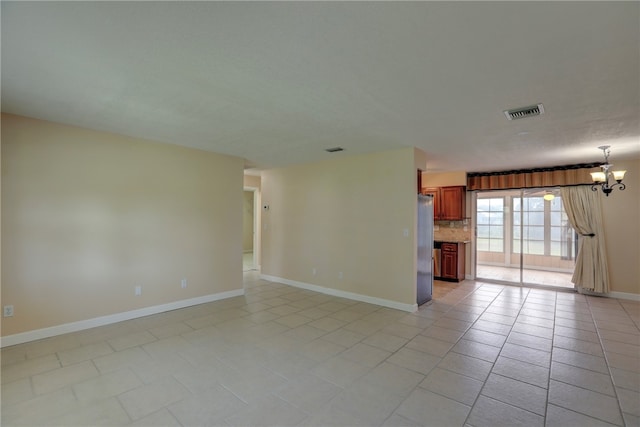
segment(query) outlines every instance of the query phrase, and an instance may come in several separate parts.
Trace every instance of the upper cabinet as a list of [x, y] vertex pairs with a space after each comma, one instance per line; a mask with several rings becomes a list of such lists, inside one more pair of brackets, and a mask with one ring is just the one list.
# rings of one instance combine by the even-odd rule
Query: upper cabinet
[[422, 189], [422, 194], [429, 194], [433, 196], [434, 216], [434, 220], [464, 220], [466, 212], [466, 186], [448, 186], [446, 187], [426, 187]]
[[466, 186], [453, 186], [451, 187], [441, 187], [440, 195], [441, 199], [441, 220], [464, 220], [466, 213]]
[[433, 202], [434, 220], [439, 220], [441, 215], [440, 212], [441, 199], [440, 192], [440, 187], [422, 187], [422, 195], [429, 195], [433, 196]]

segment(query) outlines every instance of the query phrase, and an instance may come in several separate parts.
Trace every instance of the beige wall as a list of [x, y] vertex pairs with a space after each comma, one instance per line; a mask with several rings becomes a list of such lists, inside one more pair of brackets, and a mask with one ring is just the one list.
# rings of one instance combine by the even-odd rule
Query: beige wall
[[467, 186], [466, 177], [466, 171], [455, 171], [453, 172], [443, 172], [439, 173], [431, 172], [423, 172], [422, 177], [422, 183], [423, 187], [432, 187], [455, 186]]
[[616, 170], [626, 169], [627, 173], [624, 181], [628, 187], [623, 191], [615, 190], [607, 197], [602, 195], [603, 216], [605, 223], [605, 233], [611, 285], [611, 291], [640, 294], [640, 160], [620, 160], [613, 158], [612, 162]]
[[260, 189], [261, 187], [261, 178], [260, 176], [248, 175], [245, 174], [243, 177], [243, 181], [245, 189], [246, 188], [251, 188]]
[[[329, 161], [264, 171], [262, 175], [262, 204], [270, 207], [262, 213], [262, 274], [406, 304], [416, 304], [416, 261], [415, 227], [417, 203], [416, 192], [416, 156], [414, 148], [363, 155], [339, 157]], [[408, 229], [409, 237], [404, 236], [404, 229]], [[341, 271], [344, 278], [338, 278]]]
[[[2, 304], [14, 304], [15, 316], [2, 321], [2, 336], [228, 291], [242, 289], [242, 207], [243, 159], [9, 115], [2, 116]], [[142, 296], [134, 296], [135, 285], [142, 286]], [[180, 280], [187, 277], [188, 287], [181, 290]]]

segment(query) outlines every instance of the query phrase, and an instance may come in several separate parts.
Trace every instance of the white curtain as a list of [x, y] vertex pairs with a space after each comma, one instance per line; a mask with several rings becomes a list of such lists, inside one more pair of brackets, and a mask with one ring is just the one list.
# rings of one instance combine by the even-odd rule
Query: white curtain
[[609, 280], [601, 205], [602, 194], [592, 190], [590, 186], [561, 187], [562, 201], [570, 222], [572, 226], [581, 237], [579, 241], [579, 247], [574, 274], [572, 280], [578, 290], [584, 290], [599, 293], [609, 293]]

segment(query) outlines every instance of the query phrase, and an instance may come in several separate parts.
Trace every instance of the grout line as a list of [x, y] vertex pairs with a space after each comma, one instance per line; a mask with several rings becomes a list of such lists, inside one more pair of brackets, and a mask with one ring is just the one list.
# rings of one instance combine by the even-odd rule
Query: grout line
[[555, 295], [554, 307], [552, 335], [551, 340], [551, 350], [550, 355], [548, 376], [547, 380], [546, 397], [545, 412], [544, 417], [545, 423], [546, 423], [549, 404], [551, 376], [552, 367], [553, 363], [553, 356], [555, 337], [555, 332], [557, 312], [557, 292]]
[[[494, 361], [491, 368], [488, 373], [485, 379], [482, 381], [483, 383], [477, 395], [476, 396], [472, 405], [470, 405], [471, 408], [465, 419], [465, 424], [467, 424], [479, 399], [482, 394], [482, 392], [486, 386], [488, 380], [490, 376], [493, 371], [496, 362]], [[505, 340], [500, 348], [496, 361], [497, 361], [500, 356], [503, 348], [507, 341], [508, 337], [513, 327], [512, 325], [509, 332], [506, 336]], [[496, 296], [492, 301], [490, 305], [484, 310], [482, 314], [484, 314], [489, 307], [493, 304], [498, 297], [504, 293], [504, 287]], [[525, 299], [521, 304], [520, 308], [518, 313], [520, 313], [524, 304]], [[478, 319], [480, 319], [481, 315]]]
[[[585, 296], [586, 301], [595, 327], [599, 342], [603, 355], [609, 376], [613, 389], [614, 396], [624, 425], [625, 423], [624, 412], [622, 407], [620, 401], [615, 383], [613, 377], [607, 354], [604, 348], [603, 341], [598, 325], [593, 315], [592, 306], [591, 302], [593, 298], [598, 298]], [[621, 308], [624, 310], [624, 307]]]
[[[434, 310], [430, 310], [438, 315], [436, 319], [431, 319], [426, 317], [422, 317], [425, 319], [432, 320], [434, 322], [425, 327], [421, 327], [412, 325], [401, 324], [408, 327], [410, 326], [422, 330], [417, 336], [422, 335], [424, 331], [435, 326], [438, 321], [445, 319], [450, 319], [457, 322], [463, 322], [468, 323], [471, 325], [463, 331], [452, 329], [448, 326], [437, 326], [449, 330], [451, 330], [459, 333], [460, 337], [456, 339], [454, 343], [447, 342], [451, 344], [451, 348], [445, 353], [445, 356], [451, 353], [459, 354], [453, 350], [454, 346], [462, 340], [463, 340], [465, 335], [469, 332], [482, 316], [492, 307], [498, 302], [499, 298], [503, 297], [507, 297], [509, 292], [505, 292], [508, 290], [513, 288], [511, 287], [500, 285], [497, 286], [489, 284], [486, 285], [482, 284], [478, 285], [474, 285], [473, 289], [466, 288], [461, 288], [462, 292], [455, 292], [459, 289], [453, 289], [448, 292], [443, 296], [451, 296], [439, 306], [447, 309], [443, 311]], [[470, 407], [466, 420], [468, 420], [479, 398], [482, 394], [482, 391], [485, 387], [488, 379], [491, 374], [505, 376], [494, 372], [495, 364], [499, 357], [507, 357], [505, 356], [501, 356], [502, 351], [509, 337], [514, 332], [513, 330], [515, 326], [518, 322], [519, 316], [524, 316], [523, 312], [527, 305], [527, 301], [529, 301], [533, 304], [543, 304], [543, 302], [534, 297], [537, 292], [533, 291], [533, 296], [531, 288], [521, 288], [523, 289], [527, 289], [526, 296], [525, 294], [524, 298], [518, 301], [519, 308], [515, 317], [514, 323], [510, 325], [508, 334], [505, 337], [503, 343], [499, 346], [491, 346], [499, 349], [498, 354], [493, 362], [488, 374], [486, 378], [482, 382], [482, 386], [472, 405], [468, 405], [461, 402], [460, 403]], [[603, 353], [609, 374], [609, 377], [613, 386], [614, 391], [617, 402], [620, 411], [620, 415], [624, 417], [620, 401], [617, 394], [617, 388], [613, 382], [613, 378], [611, 372], [612, 367], [609, 365], [606, 354], [608, 353], [604, 352], [603, 338], [600, 333], [600, 328], [596, 325], [591, 303], [596, 300], [585, 297], [581, 297], [586, 299], [585, 305], [589, 311], [588, 312], [594, 325], [600, 346]], [[554, 351], [556, 347], [554, 345], [556, 336], [555, 335], [555, 329], [560, 326], [556, 324], [557, 319], [558, 307], [558, 301], [560, 301], [558, 291], [550, 291], [555, 293], [554, 294], [553, 326], [552, 328], [553, 334], [551, 340], [551, 345], [549, 366], [548, 367], [549, 371], [549, 375], [547, 381], [547, 392], [545, 412], [544, 418], [546, 419], [547, 410], [549, 406], [549, 395], [551, 376], [551, 365], [553, 362], [552, 356]], [[487, 296], [492, 293], [496, 293], [495, 294], [489, 303], [484, 307], [476, 305], [472, 305], [464, 304], [465, 300], [470, 299], [475, 295], [483, 295]], [[476, 316], [475, 320], [471, 321], [458, 319], [453, 317], [447, 317], [447, 314], [451, 313], [455, 311], [466, 313], [470, 315]], [[399, 337], [407, 340], [407, 342], [401, 346], [401, 347], [394, 351], [376, 366], [380, 366], [380, 364], [387, 362], [390, 357], [391, 357], [408, 344], [413, 338], [408, 339], [392, 333], [386, 332]], [[494, 398], [490, 398], [497, 401], [518, 409], [529, 412], [533, 414], [540, 415], [528, 410], [499, 400]], [[29, 382], [33, 396], [36, 397], [33, 388], [33, 375], [29, 375]], [[226, 321], [233, 321], [244, 318], [245, 316], [249, 316], [254, 313], [247, 312], [247, 314], [240, 317], [231, 319], [227, 319]], [[470, 312], [462, 310], [457, 310], [462, 306], [469, 307], [473, 307], [473, 312]], [[388, 320], [387, 326], [396, 323], [400, 324], [399, 319]], [[397, 410], [404, 400], [403, 399], [390, 414], [388, 418], [394, 415]], [[373, 333], [366, 335], [364, 333], [365, 337], [363, 340], [375, 334], [375, 333], [379, 333], [385, 328], [381, 328]], [[264, 368], [273, 373], [286, 379], [285, 377], [279, 374], [268, 367], [264, 365]], [[186, 359], [186, 361], [191, 367], [194, 364], [177, 352], [176, 354], [181, 358]], [[137, 346], [146, 354], [154, 357], [141, 345]], [[433, 368], [438, 368], [444, 357], [438, 357], [439, 361]], [[323, 336], [327, 335], [336, 331], [325, 331], [326, 333], [324, 335], [314, 338], [314, 340], [319, 339]], [[240, 307], [220, 307], [221, 310], [236, 309]], [[405, 399], [415, 390], [420, 387], [419, 383], [405, 397]], [[475, 359], [482, 360], [488, 363], [488, 361], [474, 356], [465, 355], [463, 356], [470, 357]], [[365, 313], [363, 317], [376, 312], [385, 309], [380, 308], [370, 313]], [[623, 313], [630, 317], [626, 309], [623, 306]], [[433, 369], [426, 374], [420, 374], [426, 378], [433, 370]], [[330, 318], [333, 313], [329, 313], [323, 318]], [[59, 362], [60, 360], [58, 352], [54, 352]], [[457, 375], [468, 377], [468, 375], [463, 374], [456, 372]], [[273, 291], [277, 289], [282, 289], [282, 287], [278, 287], [274, 289], [270, 289], [267, 291]], [[475, 309], [483, 309], [479, 313], [475, 313]], [[108, 346], [112, 346], [110, 345], [107, 339], [103, 340]], [[443, 396], [454, 401], [458, 402], [458, 400], [450, 398], [451, 397]], [[227, 390], [231, 391], [221, 383], [218, 383]], [[528, 382], [520, 380], [515, 381], [520, 381], [526, 384], [530, 384]], [[178, 321], [173, 323], [180, 323], [184, 321], [184, 319]], [[96, 367], [97, 371], [102, 375], [102, 372]], [[368, 368], [370, 373], [375, 367], [373, 368]], [[545, 327], [534, 324], [531, 326]], [[485, 286], [484, 292], [475, 293], [479, 291], [482, 291]], [[92, 358], [91, 360], [95, 368], [95, 364]], [[289, 301], [282, 305], [288, 304], [292, 301]], [[496, 333], [489, 331], [483, 331], [489, 333]], [[588, 353], [583, 353], [578, 351], [578, 353], [585, 354], [590, 354]], [[296, 328], [290, 328], [287, 330], [293, 330]], [[231, 392], [234, 395], [239, 398], [235, 393]], [[125, 410], [125, 412], [130, 418], [129, 414]], [[607, 307], [601, 309], [604, 310], [609, 308]], [[344, 349], [340, 354], [345, 351], [348, 349]], [[338, 354], [330, 357], [335, 357], [339, 355]], [[504, 300], [508, 303], [508, 298]], [[317, 319], [312, 319], [311, 321], [319, 320]], [[122, 407], [122, 402], [118, 399], [121, 405]], [[577, 411], [567, 408], [572, 411], [577, 412]], [[313, 376], [314, 375], [309, 369], [309, 371]], [[522, 333], [526, 335], [531, 335], [526, 333]], [[177, 336], [182, 336], [182, 334], [178, 334]], [[433, 393], [440, 395], [439, 393], [435, 392]], [[585, 414], [581, 414], [585, 416], [590, 416]], [[240, 400], [244, 402], [244, 400], [240, 398]], [[345, 307], [346, 310], [350, 307]], [[427, 311], [430, 308], [426, 307]], [[213, 313], [217, 310], [212, 310]], [[147, 328], [146, 331], [152, 328]], [[482, 342], [478, 341], [477, 342], [482, 344]], [[534, 347], [527, 347], [525, 344], [525, 347], [530, 348]], [[30, 359], [25, 359], [26, 362]], [[325, 381], [331, 382], [330, 381], [323, 379]], [[430, 337], [436, 339], [440, 338]], [[432, 355], [436, 358], [438, 356]], [[346, 324], [352, 323], [351, 321]], [[282, 295], [278, 296], [282, 298]], [[406, 315], [412, 315], [411, 313]], [[418, 314], [412, 314], [418, 316]], [[545, 319], [542, 316], [541, 319]], [[577, 318], [572, 320], [578, 320]], [[519, 361], [525, 363], [525, 361]], [[353, 381], [359, 381], [357, 379]], [[187, 387], [187, 390], [191, 391]], [[577, 340], [580, 341], [585, 341], [583, 340]], [[487, 291], [491, 290], [491, 292]], [[591, 417], [595, 419], [597, 418]], [[538, 316], [531, 316], [534, 317]], [[26, 358], [26, 352], [25, 355]]]

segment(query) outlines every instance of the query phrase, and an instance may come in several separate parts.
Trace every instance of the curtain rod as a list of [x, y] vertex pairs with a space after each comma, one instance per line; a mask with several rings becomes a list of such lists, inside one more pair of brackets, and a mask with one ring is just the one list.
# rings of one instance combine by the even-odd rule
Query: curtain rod
[[570, 165], [559, 166], [549, 167], [544, 167], [528, 169], [511, 170], [507, 171], [485, 172], [471, 172], [467, 173], [467, 177], [495, 176], [515, 174], [529, 173], [542, 172], [551, 172], [561, 170], [569, 170], [598, 167], [604, 163], [600, 162], [596, 162], [594, 163], [586, 163]]

